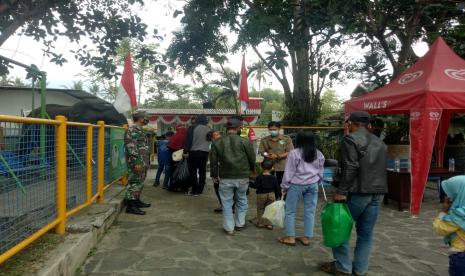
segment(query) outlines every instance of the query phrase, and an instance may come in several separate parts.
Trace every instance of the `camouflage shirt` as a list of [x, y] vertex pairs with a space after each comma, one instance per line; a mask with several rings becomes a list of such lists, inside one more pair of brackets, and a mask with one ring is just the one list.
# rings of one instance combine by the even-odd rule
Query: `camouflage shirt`
[[144, 167], [148, 166], [149, 162], [148, 156], [149, 150], [149, 146], [147, 136], [145, 132], [141, 126], [134, 125], [127, 130], [125, 134], [126, 160], [127, 159], [128, 167], [132, 168], [136, 165], [143, 165]]

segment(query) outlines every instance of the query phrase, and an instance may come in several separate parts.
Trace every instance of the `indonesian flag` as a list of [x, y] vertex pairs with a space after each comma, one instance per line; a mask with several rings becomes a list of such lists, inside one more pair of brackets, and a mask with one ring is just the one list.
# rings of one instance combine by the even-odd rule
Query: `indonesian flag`
[[240, 107], [241, 113], [247, 110], [249, 102], [248, 85], [247, 77], [247, 73], [245, 65], [245, 55], [243, 55], [243, 57], [241, 71], [239, 83], [239, 95]]
[[131, 56], [129, 52], [125, 60], [123, 73], [114, 104], [115, 109], [120, 113], [131, 111], [131, 109], [137, 107], [137, 103], [135, 89], [134, 75], [132, 65]]

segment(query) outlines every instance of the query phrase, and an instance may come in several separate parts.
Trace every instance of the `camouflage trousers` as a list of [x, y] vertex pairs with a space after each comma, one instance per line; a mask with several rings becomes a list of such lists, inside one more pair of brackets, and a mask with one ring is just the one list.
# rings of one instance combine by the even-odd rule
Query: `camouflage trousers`
[[131, 170], [129, 172], [128, 179], [128, 183], [126, 187], [126, 191], [125, 196], [126, 200], [135, 200], [139, 198], [141, 192], [142, 192], [144, 180], [145, 180], [146, 174], [145, 172], [139, 173], [138, 173]]

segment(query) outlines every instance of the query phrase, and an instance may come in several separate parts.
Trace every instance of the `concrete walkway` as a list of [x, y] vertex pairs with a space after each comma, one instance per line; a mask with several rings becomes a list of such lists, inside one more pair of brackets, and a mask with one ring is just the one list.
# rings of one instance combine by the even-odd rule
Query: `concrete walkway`
[[[321, 227], [318, 218], [316, 226], [316, 235], [310, 247], [299, 246], [291, 247], [279, 244], [275, 239], [284, 233], [279, 229], [271, 231], [256, 228], [249, 224], [247, 229], [233, 237], [225, 236], [221, 227], [221, 215], [212, 212], [217, 205], [212, 185], [208, 183], [205, 195], [198, 197], [190, 197], [153, 187], [147, 182], [143, 195], [144, 199], [151, 201], [153, 206], [147, 210], [147, 216], [137, 216], [121, 213], [117, 221], [110, 229], [79, 271], [80, 275], [236, 275], [328, 275], [318, 271], [317, 264], [321, 262], [331, 260], [330, 250], [321, 244]], [[430, 190], [423, 205], [423, 211], [420, 218], [410, 218], [408, 213], [396, 211], [394, 207], [383, 207], [376, 231], [370, 270], [370, 275], [447, 275], [447, 247], [442, 243], [442, 239], [434, 235], [431, 228], [431, 222], [439, 206], [435, 190]], [[255, 195], [251, 194], [248, 219], [255, 218]], [[297, 231], [302, 233], [302, 219], [297, 221]], [[317, 213], [321, 212], [323, 200], [321, 199]]]

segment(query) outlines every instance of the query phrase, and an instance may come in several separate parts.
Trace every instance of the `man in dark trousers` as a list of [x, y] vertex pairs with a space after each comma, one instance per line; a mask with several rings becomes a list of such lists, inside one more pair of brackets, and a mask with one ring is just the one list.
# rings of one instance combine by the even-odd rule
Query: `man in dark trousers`
[[349, 240], [337, 248], [333, 248], [333, 255], [336, 261], [327, 263], [321, 265], [321, 270], [335, 275], [364, 275], [368, 272], [370, 254], [372, 245], [373, 230], [376, 223], [379, 211], [384, 195], [387, 191], [387, 181], [386, 168], [387, 148], [383, 141], [368, 131], [370, 124], [370, 114], [359, 111], [351, 114], [346, 123], [350, 133], [344, 137], [341, 149], [341, 178], [334, 197], [336, 202], [346, 201], [356, 225], [357, 239], [353, 260], [351, 257]]
[[187, 134], [187, 137], [185, 145], [185, 149], [188, 154], [188, 158], [189, 172], [192, 185], [192, 191], [187, 195], [197, 196], [203, 193], [206, 180], [206, 169], [210, 147], [210, 141], [207, 140], [207, 135], [211, 130], [208, 126], [208, 118], [203, 114], [195, 117], [195, 124], [189, 127]]

